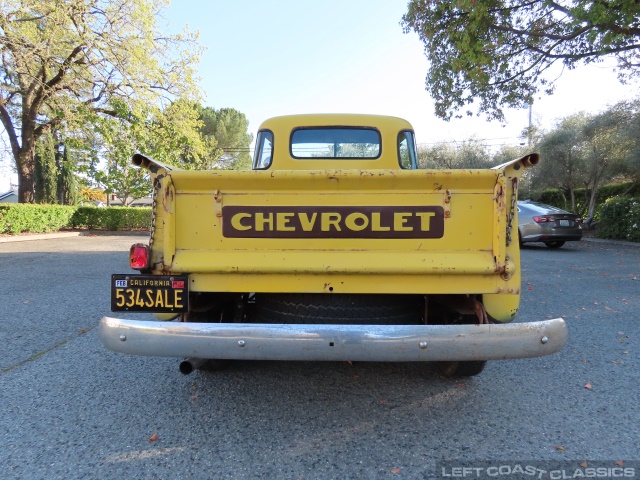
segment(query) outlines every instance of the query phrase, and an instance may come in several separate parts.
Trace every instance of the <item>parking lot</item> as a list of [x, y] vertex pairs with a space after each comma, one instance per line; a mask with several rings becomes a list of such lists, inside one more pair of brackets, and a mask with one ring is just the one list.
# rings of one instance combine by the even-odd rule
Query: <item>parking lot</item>
[[237, 362], [225, 371], [180, 375], [177, 359], [123, 356], [103, 349], [94, 329], [102, 316], [109, 315], [108, 275], [128, 271], [127, 252], [130, 244], [147, 240], [142, 236], [82, 236], [0, 244], [0, 343], [0, 479], [143, 478], [263, 478], [267, 479], [356, 478], [433, 478], [437, 461], [583, 461], [630, 462], [640, 460], [640, 390], [638, 383], [640, 324], [640, 247], [606, 242], [575, 242], [555, 251], [534, 243], [522, 249], [522, 300], [518, 322], [564, 317], [569, 327], [570, 342], [561, 353], [544, 358], [490, 362], [480, 376], [462, 380], [445, 380], [428, 364], [363, 363]]

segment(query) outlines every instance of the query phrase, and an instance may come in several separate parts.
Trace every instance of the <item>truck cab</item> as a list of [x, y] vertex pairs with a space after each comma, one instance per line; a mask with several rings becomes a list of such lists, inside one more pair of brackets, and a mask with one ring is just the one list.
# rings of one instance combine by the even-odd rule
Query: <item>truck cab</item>
[[415, 136], [411, 125], [405, 120], [396, 117], [365, 115], [316, 115], [279, 116], [266, 121], [259, 127], [253, 164], [253, 170], [282, 170], [371, 169], [396, 169], [409, 170], [418, 168]]

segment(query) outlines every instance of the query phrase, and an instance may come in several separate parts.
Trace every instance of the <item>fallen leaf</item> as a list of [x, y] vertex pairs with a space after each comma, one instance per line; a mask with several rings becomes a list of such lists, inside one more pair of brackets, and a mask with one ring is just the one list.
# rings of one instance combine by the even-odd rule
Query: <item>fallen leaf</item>
[[610, 362], [613, 364], [620, 364], [621, 362], [617, 360], [614, 360]]
[[626, 351], [621, 352], [624, 354], [628, 354], [630, 352]]
[[620, 331], [619, 330], [618, 335], [623, 335], [626, 333], [622, 331]]
[[616, 465], [621, 467], [624, 466], [624, 461], [622, 460], [617, 460], [615, 463]]
[[25, 300], [24, 302], [23, 300], [23, 304], [28, 304], [31, 302], [29, 300]]
[[192, 395], [191, 398], [191, 399], [195, 399], [199, 398], [199, 395], [195, 394], [196, 395]]
[[587, 383], [584, 387], [585, 389], [592, 390], [592, 385], [589, 383]]
[[531, 286], [529, 286], [528, 285], [527, 290], [531, 290], [529, 291], [533, 290], [533, 287]]
[[601, 274], [601, 276], [605, 277], [609, 277], [611, 275], [607, 274]]
[[581, 363], [586, 364], [587, 362], [587, 360], [583, 360], [585, 359], [581, 360]]
[[395, 474], [401, 473], [400, 472], [401, 470], [402, 469], [397, 467], [390, 470], [390, 473]]
[[580, 309], [583, 311], [587, 311], [587, 309], [583, 307]]
[[158, 440], [158, 435], [159, 434], [155, 433], [150, 437], [148, 439], [149, 442], [154, 442]]
[[349, 365], [353, 365], [352, 361], [348, 360], [347, 362]]
[[552, 319], [554, 317], [551, 315], [547, 315], [546, 318]]
[[603, 307], [606, 309], [604, 310], [613, 311], [613, 309], [607, 306]]
[[389, 402], [389, 401], [385, 399], [381, 399], [377, 402], [380, 404], [388, 404]]
[[565, 447], [561, 446], [554, 446], [555, 449], [559, 451], [566, 451]]
[[588, 463], [589, 462], [585, 461], [581, 463], [580, 462], [580, 466], [583, 468], [587, 468], [588, 467]]

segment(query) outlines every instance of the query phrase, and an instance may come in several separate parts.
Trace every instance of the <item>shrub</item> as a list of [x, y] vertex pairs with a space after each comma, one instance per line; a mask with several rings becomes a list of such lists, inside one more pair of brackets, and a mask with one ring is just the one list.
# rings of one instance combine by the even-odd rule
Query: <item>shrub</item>
[[[605, 202], [612, 198], [623, 195], [640, 196], [640, 184], [635, 184], [628, 182], [626, 183], [605, 185], [600, 187], [596, 195], [596, 205], [595, 220], [600, 220], [602, 217], [601, 208]], [[571, 200], [569, 196], [563, 197], [563, 193], [558, 189], [546, 189], [533, 198], [534, 200], [566, 210], [571, 211]], [[577, 213], [586, 214], [587, 206], [590, 194], [590, 190], [581, 188], [575, 190], [576, 205]]]
[[151, 207], [78, 207], [75, 213], [71, 219], [70, 226], [77, 228], [117, 230], [146, 229], [150, 227], [151, 221]]
[[601, 238], [618, 239], [633, 241], [640, 241], [640, 199], [629, 197], [615, 197], [606, 201], [601, 208], [601, 220], [596, 231], [596, 235]]
[[56, 205], [24, 204], [5, 204], [0, 206], [0, 234], [18, 234], [22, 232], [29, 232], [38, 233], [54, 231], [68, 225], [70, 220], [76, 209], [76, 207]]

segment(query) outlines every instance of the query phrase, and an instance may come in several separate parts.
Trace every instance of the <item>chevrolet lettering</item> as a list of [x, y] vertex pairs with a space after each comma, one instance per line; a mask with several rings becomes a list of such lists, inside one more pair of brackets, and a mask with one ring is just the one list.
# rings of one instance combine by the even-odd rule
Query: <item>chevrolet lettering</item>
[[372, 206], [352, 207], [285, 207], [227, 206], [222, 208], [223, 226], [223, 235], [228, 238], [417, 238], [441, 238], [444, 233], [444, 208], [439, 206], [411, 207]]

